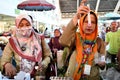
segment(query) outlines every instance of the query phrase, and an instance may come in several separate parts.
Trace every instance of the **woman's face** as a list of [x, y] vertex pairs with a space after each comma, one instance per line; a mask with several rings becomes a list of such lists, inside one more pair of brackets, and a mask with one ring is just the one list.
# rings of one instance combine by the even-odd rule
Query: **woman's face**
[[28, 20], [24, 19], [22, 19], [18, 26], [17, 33], [18, 36], [23, 37], [30, 37], [32, 30], [31, 24], [30, 24]]
[[55, 37], [59, 37], [60, 35], [60, 31], [56, 30], [55, 29], [54, 35]]
[[24, 28], [24, 27], [28, 28], [32, 25], [27, 21], [29, 20], [23, 19], [22, 19], [18, 26], [18, 28]]
[[90, 33], [94, 32], [97, 22], [96, 24], [96, 17], [92, 14], [90, 15], [91, 21], [91, 25], [88, 25], [88, 19], [87, 15], [83, 23], [83, 30], [85, 34], [92, 34]]

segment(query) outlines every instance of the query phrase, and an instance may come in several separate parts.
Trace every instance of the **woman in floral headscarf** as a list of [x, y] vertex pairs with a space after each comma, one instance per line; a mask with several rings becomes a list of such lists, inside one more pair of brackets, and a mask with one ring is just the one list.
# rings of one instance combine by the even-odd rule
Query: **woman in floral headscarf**
[[[99, 67], [104, 67], [105, 65], [105, 47], [104, 43], [101, 39], [97, 37], [98, 35], [98, 31], [97, 20], [98, 22], [97, 16], [94, 12], [90, 11], [89, 7], [87, 6], [81, 5], [78, 9], [77, 13], [70, 22], [67, 26], [65, 30], [59, 40], [60, 43], [65, 46], [70, 47], [76, 46], [76, 48], [73, 52], [71, 56], [69, 61], [69, 65], [67, 69], [66, 76], [72, 77], [75, 80], [100, 80], [99, 73]], [[89, 24], [89, 20], [91, 19], [91, 24]], [[88, 15], [88, 14], [90, 13], [90, 19]], [[78, 18], [79, 20], [79, 25], [78, 22]], [[78, 32], [77, 30], [78, 28]]]
[[[51, 54], [51, 52], [49, 48], [47, 43], [45, 41], [43, 36], [35, 32], [32, 27], [32, 22], [31, 18], [27, 15], [26, 14], [22, 14], [17, 17], [16, 18], [15, 22], [16, 24], [16, 28], [15, 33], [9, 40], [9, 41], [4, 50], [3, 53], [1, 60], [1, 63], [2, 71], [4, 71], [5, 75], [10, 76], [8, 77], [13, 77], [19, 70], [22, 71], [29, 73], [33, 76], [35, 69], [35, 65], [37, 65], [40, 67], [38, 68], [44, 70], [42, 69], [46, 68], [50, 61], [50, 58], [49, 58]], [[13, 55], [16, 63], [16, 67], [14, 67], [11, 63], [11, 59], [12, 61]]]

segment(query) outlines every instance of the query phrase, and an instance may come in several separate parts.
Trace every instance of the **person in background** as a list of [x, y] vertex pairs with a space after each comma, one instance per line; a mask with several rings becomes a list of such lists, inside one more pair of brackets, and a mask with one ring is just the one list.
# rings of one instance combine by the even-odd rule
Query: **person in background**
[[116, 32], [118, 28], [118, 23], [116, 21], [112, 21], [114, 22], [111, 22], [110, 29], [111, 27], [111, 32]]
[[112, 21], [114, 22], [111, 22], [111, 26], [109, 27], [111, 27], [111, 31], [107, 33], [106, 32], [105, 41], [107, 47], [109, 44], [109, 47], [107, 51], [107, 56], [111, 61], [111, 63], [116, 64], [116, 55], [118, 52], [119, 45], [118, 47], [119, 43], [118, 40], [119, 36], [117, 35], [120, 33], [117, 33], [118, 27], [118, 23], [116, 21]]
[[[119, 51], [117, 51], [118, 53], [116, 55], [116, 60], [115, 65], [111, 64], [112, 63], [107, 64], [108, 68], [105, 72], [102, 73], [104, 74], [100, 74], [104, 77], [105, 77], [106, 80], [119, 80], [120, 78], [120, 27], [117, 28], [119, 29], [115, 32], [112, 32], [116, 35], [115, 36], [118, 35], [118, 38], [117, 36], [115, 40], [116, 42], [116, 39], [118, 43], [116, 44], [119, 44], [115, 46], [119, 46], [117, 50]], [[114, 36], [113, 39], [114, 38], [115, 38]], [[116, 33], [117, 33], [118, 34], [116, 34]], [[112, 75], [111, 76], [111, 74], [112, 74]]]
[[117, 69], [120, 73], [120, 25], [119, 23], [118, 31], [117, 32], [119, 37], [118, 38], [118, 43], [119, 41], [118, 45], [119, 47], [117, 57], [117, 62], [118, 64]]
[[53, 54], [53, 57], [56, 58], [56, 55], [54, 54], [56, 54], [58, 50], [63, 50], [65, 48], [59, 43], [59, 39], [61, 35], [61, 33], [59, 29], [55, 29], [54, 32], [54, 37], [51, 38], [48, 44]]
[[[84, 5], [84, 3], [87, 1], [83, 0], [82, 1], [80, 7], [79, 6], [76, 14], [72, 19], [67, 26], [65, 30], [59, 39], [60, 44], [64, 46], [71, 47], [75, 46], [76, 47], [71, 56], [69, 61], [69, 65], [66, 72], [66, 76], [68, 77], [72, 77], [73, 79], [74, 80], [100, 80], [99, 68], [103, 68], [105, 65], [105, 45], [103, 40], [98, 37], [98, 19], [96, 14], [92, 11], [91, 12], [89, 7]], [[89, 21], [88, 16], [91, 20], [91, 24], [88, 24]], [[87, 14], [90, 13], [90, 16]], [[79, 19], [79, 24], [78, 22]], [[78, 29], [80, 30], [77, 30]]]
[[105, 36], [106, 32], [104, 27], [103, 27], [99, 34], [99, 36], [104, 42], [105, 40]]
[[[59, 51], [60, 51], [64, 49], [64, 47], [59, 43], [59, 39], [61, 35], [61, 33], [59, 29], [55, 29], [54, 32], [54, 37], [52, 37], [48, 43], [49, 46], [51, 50], [53, 58], [51, 60], [51, 64], [53, 64], [55, 69], [54, 73], [57, 73], [51, 76], [55, 76], [59, 75], [58, 68], [58, 60], [57, 62], [58, 58], [58, 54], [57, 56], [58, 52]], [[49, 79], [50, 75], [49, 77], [50, 73], [48, 76]], [[49, 71], [51, 70], [47, 70]], [[60, 57], [60, 56], [59, 55], [59, 57]], [[50, 72], [48, 72], [48, 73], [49, 73]]]
[[[16, 29], [14, 35], [10, 37], [9, 41], [6, 46], [2, 54], [1, 61], [1, 69], [2, 73], [10, 78], [13, 78], [19, 71], [23, 71], [27, 73], [30, 73], [32, 78], [33, 76], [34, 78], [36, 70], [40, 71], [44, 74], [44, 72], [50, 62], [50, 59], [51, 53], [50, 49], [48, 45], [45, 41], [43, 36], [39, 34], [35, 33], [32, 27], [33, 24], [31, 18], [26, 14], [22, 14], [18, 16], [17, 16], [15, 21], [16, 25]], [[16, 64], [16, 66], [13, 66], [13, 63], [12, 65], [11, 61], [13, 57], [14, 57]], [[36, 69], [35, 68], [37, 64], [38, 68]]]
[[111, 28], [110, 27], [106, 27], [106, 33], [110, 32], [111, 30]]

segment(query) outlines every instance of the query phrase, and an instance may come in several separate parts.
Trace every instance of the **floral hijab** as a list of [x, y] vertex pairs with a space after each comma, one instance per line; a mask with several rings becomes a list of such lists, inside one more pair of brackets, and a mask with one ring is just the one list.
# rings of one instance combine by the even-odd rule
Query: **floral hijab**
[[[20, 57], [21, 61], [20, 63], [22, 64], [20, 64], [21, 70], [22, 70], [26, 72], [30, 72], [31, 73], [33, 69], [36, 62], [41, 63], [42, 59], [42, 54], [41, 41], [40, 37], [36, 35], [36, 34], [32, 28], [32, 21], [28, 15], [24, 14], [21, 14], [23, 15], [19, 15], [16, 19], [15, 21], [16, 25], [16, 28], [15, 35], [9, 40], [12, 47], [15, 51]], [[26, 19], [31, 25], [30, 27], [29, 25], [29, 29], [25, 29], [24, 27], [21, 29], [18, 28], [19, 25], [22, 19]], [[25, 30], [29, 31], [30, 35], [30, 36], [25, 37], [18, 35], [22, 33], [22, 31], [27, 31]], [[21, 32], [19, 32], [20, 30]]]
[[76, 57], [77, 65], [74, 75], [74, 79], [77, 80], [79, 80], [83, 72], [84, 68], [84, 66], [83, 68], [84, 64], [87, 64], [92, 65], [92, 62], [94, 58], [94, 55], [97, 51], [97, 47], [96, 40], [98, 33], [97, 19], [97, 15], [93, 12], [91, 10], [90, 14], [93, 14], [96, 18], [96, 27], [93, 33], [92, 33], [88, 35], [83, 32], [83, 24], [85, 19], [87, 15], [88, 14], [83, 15], [80, 19], [79, 25], [80, 33], [76, 33], [76, 45], [77, 53]]

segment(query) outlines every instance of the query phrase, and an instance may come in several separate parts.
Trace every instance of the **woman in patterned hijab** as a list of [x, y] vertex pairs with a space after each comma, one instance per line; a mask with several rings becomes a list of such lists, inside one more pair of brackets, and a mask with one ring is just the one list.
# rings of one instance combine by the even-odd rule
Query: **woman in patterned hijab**
[[[50, 58], [49, 58], [51, 54], [51, 52], [49, 48], [47, 43], [45, 41], [43, 36], [37, 33], [33, 30], [32, 25], [33, 25], [32, 22], [31, 18], [27, 15], [26, 14], [22, 14], [17, 17], [16, 18], [15, 22], [16, 26], [15, 33], [9, 40], [9, 41], [4, 50], [3, 53], [1, 60], [1, 62], [2, 72], [3, 70], [5, 71], [5, 75], [10, 76], [8, 77], [12, 77], [19, 71], [23, 71], [27, 73], [30, 73], [33, 77], [33, 75], [35, 71], [35, 67], [36, 63], [39, 67], [38, 69], [41, 69], [46, 68], [50, 61]], [[11, 61], [13, 57], [13, 55], [16, 63], [16, 67], [13, 66], [11, 62]]]

